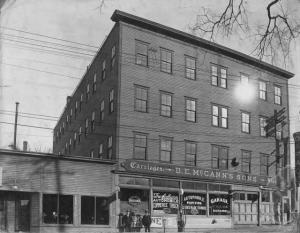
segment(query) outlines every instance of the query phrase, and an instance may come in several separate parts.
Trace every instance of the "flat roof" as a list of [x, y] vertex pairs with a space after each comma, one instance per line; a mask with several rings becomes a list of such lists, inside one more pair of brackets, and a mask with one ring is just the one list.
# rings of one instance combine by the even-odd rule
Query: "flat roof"
[[240, 52], [218, 44], [204, 39], [178, 30], [137, 16], [129, 14], [125, 12], [116, 9], [111, 17], [111, 21], [117, 22], [121, 21], [130, 24], [155, 32], [189, 43], [209, 50], [241, 61], [254, 66], [270, 72], [281, 76], [288, 79], [293, 77], [295, 75], [290, 72], [250, 56]]

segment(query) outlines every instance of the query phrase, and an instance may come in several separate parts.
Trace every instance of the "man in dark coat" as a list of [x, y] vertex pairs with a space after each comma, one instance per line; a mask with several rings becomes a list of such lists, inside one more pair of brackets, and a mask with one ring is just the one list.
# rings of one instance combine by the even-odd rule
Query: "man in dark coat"
[[145, 214], [142, 219], [142, 224], [143, 224], [145, 228], [145, 232], [150, 232], [150, 228], [151, 222], [151, 220], [152, 222], [151, 217], [148, 211], [146, 209]]
[[126, 215], [123, 216], [122, 221], [123, 224], [122, 225], [124, 226], [125, 230], [125, 232], [131, 232], [131, 225], [132, 219], [130, 215], [130, 211], [128, 210], [127, 209]]

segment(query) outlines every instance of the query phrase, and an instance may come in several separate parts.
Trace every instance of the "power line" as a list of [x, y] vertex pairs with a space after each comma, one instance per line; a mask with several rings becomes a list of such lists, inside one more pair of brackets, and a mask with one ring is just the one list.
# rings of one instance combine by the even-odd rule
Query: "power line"
[[2, 28], [8, 30], [20, 32], [27, 34], [38, 36], [39, 36], [51, 39], [62, 41], [75, 44], [81, 45], [89, 47], [96, 48], [98, 49], [98, 46], [91, 45], [83, 43], [77, 42], [72, 41], [59, 38], [55, 37], [42, 34], [31, 32], [27, 31], [14, 28], [4, 26], [0, 26], [0, 28]]

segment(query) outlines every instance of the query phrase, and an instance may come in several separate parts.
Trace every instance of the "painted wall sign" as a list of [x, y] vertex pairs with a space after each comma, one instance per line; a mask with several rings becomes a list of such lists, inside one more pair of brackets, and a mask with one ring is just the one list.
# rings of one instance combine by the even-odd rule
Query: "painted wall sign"
[[178, 193], [174, 192], [167, 192], [153, 191], [153, 213], [156, 214], [177, 214], [179, 205], [179, 200]]
[[276, 177], [269, 177], [235, 172], [231, 172], [227, 170], [206, 169], [204, 168], [184, 166], [169, 164], [156, 163], [152, 162], [135, 160], [127, 160], [121, 165], [128, 171], [142, 173], [157, 175], [166, 176], [178, 177], [185, 178], [192, 178], [202, 180], [210, 180], [214, 181], [235, 183], [242, 184], [246, 184], [258, 186], [276, 186]]
[[210, 207], [209, 214], [212, 215], [229, 215], [230, 213], [230, 199], [229, 195], [223, 194], [209, 194], [209, 209]]
[[196, 193], [184, 193], [182, 202], [184, 211], [186, 215], [205, 215], [206, 213], [206, 194]]

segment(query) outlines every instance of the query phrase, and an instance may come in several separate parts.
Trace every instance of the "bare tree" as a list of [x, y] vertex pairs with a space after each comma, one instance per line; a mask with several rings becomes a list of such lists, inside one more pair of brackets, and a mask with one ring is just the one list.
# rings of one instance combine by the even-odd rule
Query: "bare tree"
[[291, 44], [299, 36], [300, 30], [300, 25], [297, 21], [295, 15], [289, 14], [286, 1], [284, 6], [284, 0], [271, 0], [265, 5], [266, 21], [257, 24], [254, 28], [250, 28], [249, 17], [249, 13], [247, 10], [247, 0], [228, 0], [227, 4], [220, 14], [202, 7], [203, 13], [198, 15], [196, 23], [190, 28], [194, 33], [199, 31], [202, 36], [206, 36], [210, 41], [215, 41], [217, 37], [221, 35], [226, 37], [243, 34], [252, 39], [254, 43], [254, 47], [251, 54], [261, 60], [263, 59], [272, 63], [272, 64], [284, 62], [283, 63], [285, 67], [287, 63], [287, 59], [290, 57]]

